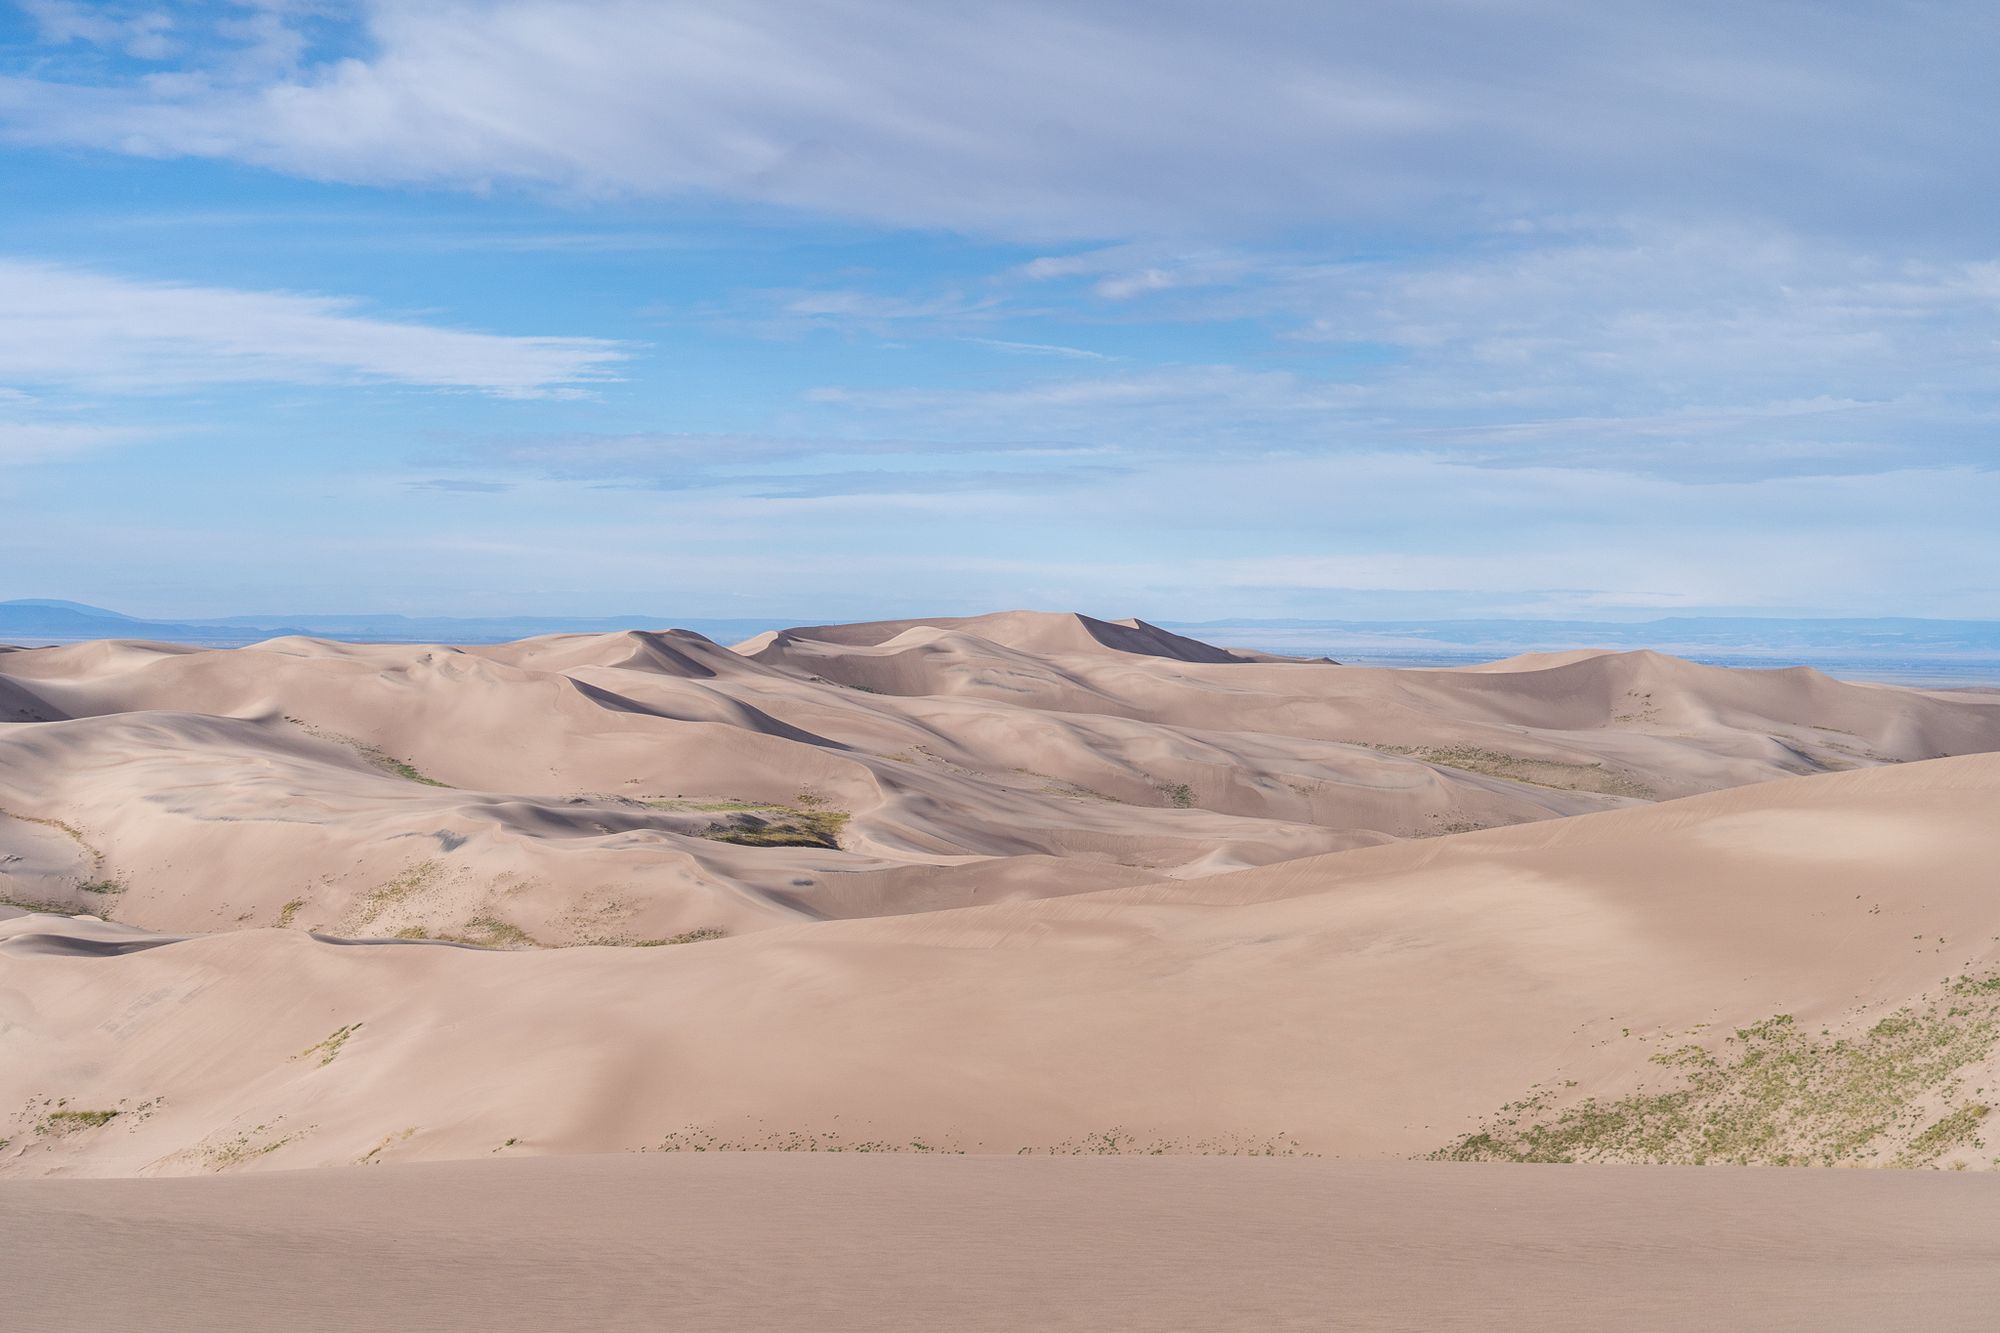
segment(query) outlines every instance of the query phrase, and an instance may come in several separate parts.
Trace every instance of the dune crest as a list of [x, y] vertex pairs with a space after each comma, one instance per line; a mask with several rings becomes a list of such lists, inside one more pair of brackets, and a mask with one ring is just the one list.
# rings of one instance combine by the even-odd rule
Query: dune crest
[[110, 641], [0, 655], [0, 898], [21, 906], [88, 912], [167, 932], [279, 927], [515, 946], [645, 942], [703, 931], [739, 934], [805, 920], [912, 912], [1205, 876], [1335, 851], [1573, 815], [1803, 774], [2000, 748], [2000, 697], [1847, 685], [1809, 671], [1733, 671], [1641, 652], [1556, 655], [1458, 671], [1394, 671], [1275, 659], [1215, 648], [1138, 621], [1013, 611], [976, 617], [796, 628], [731, 648], [682, 630], [557, 635], [486, 647], [350, 644], [292, 636], [229, 651]]
[[[421, 1159], [695, 1148], [1294, 1154], [1495, 1159], [1991, 1164], [1979, 1151], [2000, 1021], [2000, 920], [1988, 888], [2000, 778], [2000, 697], [1850, 685], [1808, 671], [1732, 672], [1647, 653], [1594, 653], [1451, 672], [1205, 657], [1138, 624], [1012, 615], [790, 631], [737, 651], [679, 631], [556, 636], [491, 647], [348, 645], [294, 637], [228, 652], [103, 643], [0, 655], [0, 695], [37, 716], [0, 725], [0, 949], [12, 995], [0, 1089], [0, 1172], [173, 1175]], [[1701, 1129], [1722, 1104], [1755, 1106], [1734, 1138]], [[1745, 1080], [1777, 1067], [1801, 1071], [1799, 1087]]]

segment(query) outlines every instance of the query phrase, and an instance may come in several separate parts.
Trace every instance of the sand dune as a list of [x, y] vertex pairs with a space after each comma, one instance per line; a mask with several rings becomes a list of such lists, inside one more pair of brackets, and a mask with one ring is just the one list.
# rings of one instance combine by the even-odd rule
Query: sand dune
[[[2, 1169], [27, 1173], [176, 1174], [418, 1159], [695, 1147], [887, 1147], [995, 1152], [1299, 1151], [1348, 1157], [1565, 1156], [1581, 1160], [1704, 1160], [1700, 1143], [1633, 1129], [1701, 1119], [1708, 1102], [1749, 1105], [1736, 1132], [1707, 1150], [1721, 1160], [1990, 1165], [1977, 1125], [2000, 1082], [1995, 1050], [2000, 903], [1991, 893], [2000, 756], [1972, 756], [1761, 784], [1657, 805], [1305, 858], [1229, 874], [923, 913], [806, 923], [666, 948], [499, 952], [425, 943], [345, 944], [292, 931], [248, 930], [164, 942], [132, 927], [40, 915], [0, 922], [9, 1059], [0, 1070]], [[1796, 1088], [1733, 1083], [1747, 1054], [1775, 1052], [1802, 1080]], [[89, 1124], [59, 1112], [118, 1113]]]
[[1845, 685], [1810, 672], [1721, 671], [1648, 654], [1592, 654], [1492, 671], [1383, 671], [1272, 659], [1211, 647], [1140, 622], [1018, 612], [981, 617], [795, 629], [730, 649], [688, 632], [563, 635], [485, 648], [355, 645], [289, 637], [234, 651], [112, 641], [0, 655], [0, 842], [0, 898], [175, 932], [282, 926], [339, 934], [453, 938], [491, 945], [633, 943], [858, 915], [897, 914], [1210, 875], [1340, 850], [1602, 810], [1786, 776], [2000, 748], [2000, 698]]
[[[556, 636], [481, 649], [348, 645], [292, 638], [226, 652], [113, 642], [1, 654], [0, 1244], [25, 1274], [6, 1297], [11, 1320], [36, 1329], [988, 1328], [1975, 1329], [1991, 1324], [1992, 1190], [1951, 1170], [2000, 1166], [1988, 1115], [2000, 1099], [2000, 696], [1844, 685], [1807, 671], [1720, 671], [1646, 653], [1544, 655], [1461, 670], [1385, 671], [1231, 654], [1134, 622], [1018, 614], [791, 630], [731, 649], [684, 632]], [[1915, 1167], [1918, 1171], [1762, 1171], [1768, 1165]], [[1656, 1163], [1644, 1172], [1523, 1163]]]

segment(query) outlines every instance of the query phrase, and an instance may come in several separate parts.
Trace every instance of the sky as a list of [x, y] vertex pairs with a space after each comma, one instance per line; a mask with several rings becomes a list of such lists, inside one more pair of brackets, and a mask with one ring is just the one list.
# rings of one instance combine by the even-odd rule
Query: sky
[[1522, 0], [925, 3], [626, 0], [225, 0], [179, 5], [0, 0], [0, 597], [67, 597], [146, 616], [308, 612], [841, 619], [1034, 607], [1164, 619], [1882, 615], [2000, 618], [2000, 97], [2000, 9], [1956, 0], [1578, 4]]

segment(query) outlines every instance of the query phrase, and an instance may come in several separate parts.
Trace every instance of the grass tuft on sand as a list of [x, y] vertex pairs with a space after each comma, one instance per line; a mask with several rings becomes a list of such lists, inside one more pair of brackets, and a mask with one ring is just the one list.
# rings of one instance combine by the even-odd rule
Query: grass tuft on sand
[[762, 847], [812, 847], [837, 850], [841, 847], [839, 837], [851, 817], [848, 813], [830, 808], [825, 799], [809, 791], [801, 791], [790, 807], [764, 807], [756, 812], [740, 811], [726, 822], [709, 825], [698, 834], [707, 839], [738, 845]]
[[317, 1064], [323, 1067], [333, 1062], [347, 1043], [364, 1024], [357, 1022], [339, 1028], [326, 1038], [291, 1057], [293, 1061], [304, 1060], [315, 1055], [319, 1056]]
[[1429, 1155], [1432, 1159], [1545, 1163], [1602, 1162], [1800, 1166], [1878, 1165], [1927, 1166], [1983, 1147], [1979, 1134], [1989, 1106], [1963, 1098], [1961, 1073], [1991, 1056], [2000, 1037], [2000, 977], [1961, 978], [1866, 1027], [1851, 1023], [1849, 1033], [1809, 1032], [1785, 1013], [1737, 1030], [1714, 1048], [1691, 1044], [1651, 1058], [1676, 1079], [1672, 1086], [1566, 1102], [1568, 1086], [1544, 1088], [1502, 1109], [1489, 1123]]
[[1379, 752], [1411, 758], [1430, 764], [1556, 789], [1649, 800], [1657, 799], [1653, 789], [1598, 763], [1577, 763], [1536, 758], [1472, 746], [1438, 747], [1392, 745], [1371, 746]]
[[632, 947], [656, 947], [696, 943], [727, 938], [728, 931], [718, 927], [701, 927], [668, 937], [642, 940], [636, 942]]

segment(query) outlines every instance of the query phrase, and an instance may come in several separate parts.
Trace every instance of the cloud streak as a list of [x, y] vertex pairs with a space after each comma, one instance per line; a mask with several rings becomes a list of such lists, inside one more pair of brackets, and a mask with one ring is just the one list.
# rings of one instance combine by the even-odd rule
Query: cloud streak
[[0, 464], [11, 465], [46, 462], [74, 457], [129, 443], [145, 437], [147, 432], [133, 428], [88, 424], [15, 420], [0, 420]]
[[145, 155], [226, 157], [327, 180], [482, 187], [508, 181], [585, 194], [675, 197], [693, 192], [918, 226], [1053, 237], [1255, 230], [1428, 215], [1450, 226], [1526, 212], [1631, 208], [1781, 218], [1825, 228], [1934, 230], [1989, 204], [2000, 169], [1989, 149], [2000, 110], [1985, 92], [1997, 42], [1983, 5], [1940, 0], [1826, 8], [1793, 0], [1753, 7], [1648, 3], [1590, 10], [1552, 0], [1421, 0], [1394, 6], [1270, 3], [1240, 13], [1183, 0], [1149, 6], [1143, 22], [1116, 0], [1020, 0], [939, 7], [761, 0], [721, 8], [688, 0], [371, 0], [360, 40], [293, 66], [238, 59], [241, 44], [215, 33], [171, 74], [56, 78], [29, 71], [0, 83], [0, 123], [16, 141], [92, 145]]
[[[1104, 328], [1182, 328], [1257, 327], [1270, 342], [1248, 350], [1261, 361], [1049, 370], [1005, 384], [819, 386], [807, 395], [863, 429], [999, 431], [1021, 438], [1089, 439], [1132, 449], [1419, 450], [1500, 467], [1551, 465], [1722, 478], [1990, 463], [2000, 414], [2000, 264], [1984, 259], [1915, 258], [1762, 229], [1627, 224], [1552, 232], [1450, 250], [1336, 261], [1246, 250], [1175, 255], [1169, 246], [1123, 246], [1041, 258], [997, 277], [994, 316], [1059, 304]], [[1169, 274], [1144, 296], [1101, 289], [1128, 272]]]
[[1132, 475], [1134, 468], [1109, 450], [1000, 442], [961, 446], [909, 440], [641, 433], [495, 437], [459, 442], [423, 462], [457, 469], [462, 476], [414, 483], [427, 489], [469, 492], [504, 492], [523, 479], [613, 490], [661, 492], [718, 491], [754, 499], [811, 499], [879, 496], [1036, 494]]
[[614, 377], [628, 350], [616, 343], [596, 338], [504, 336], [369, 315], [352, 299], [128, 279], [70, 267], [0, 259], [0, 383], [146, 392], [228, 383], [389, 384], [473, 391], [503, 397], [571, 396]]

